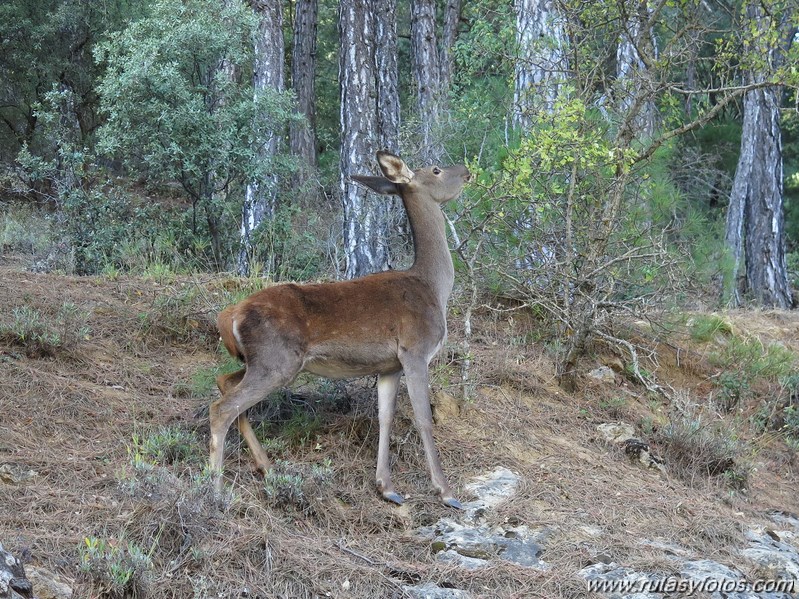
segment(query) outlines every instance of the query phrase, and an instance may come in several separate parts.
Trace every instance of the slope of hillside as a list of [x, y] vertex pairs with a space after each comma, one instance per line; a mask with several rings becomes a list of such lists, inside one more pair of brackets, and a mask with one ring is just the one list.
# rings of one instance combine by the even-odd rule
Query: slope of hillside
[[[722, 315], [724, 325], [699, 340], [677, 331], [666, 337], [637, 322], [618, 332], [641, 347], [642, 364], [668, 391], [668, 398], [650, 392], [627, 376], [625, 354], [600, 346], [583, 363], [582, 387], [572, 396], [558, 389], [546, 343], [536, 341], [535, 324], [518, 313], [484, 313], [475, 318], [472, 343], [474, 392], [465, 400], [460, 384], [461, 339], [457, 317], [450, 317], [452, 333], [433, 373], [436, 436], [445, 470], [472, 511], [458, 514], [440, 505], [432, 492], [404, 389], [392, 438], [395, 484], [409, 499], [401, 508], [380, 500], [373, 484], [377, 437], [374, 380], [333, 383], [305, 379], [253, 416], [279, 422], [261, 427], [269, 453], [277, 459], [276, 473], [263, 482], [234, 431], [228, 436], [225, 497], [214, 497], [203, 470], [207, 457], [207, 406], [216, 396], [213, 375], [233, 365], [218, 349], [212, 322], [216, 310], [240, 291], [243, 283], [219, 277], [84, 278], [27, 272], [9, 258], [0, 259], [0, 543], [29, 566], [60, 575], [79, 597], [587, 597], [589, 578], [718, 579], [721, 566], [749, 580], [799, 577], [798, 486], [799, 458], [784, 434], [795, 401], [782, 378], [732, 379], [724, 373], [747, 367], [755, 347], [783, 347], [767, 365], [775, 369], [799, 351], [799, 315], [791, 313], [738, 313]], [[637, 442], [616, 443], [603, 437], [603, 424], [626, 424]], [[499, 471], [514, 479], [499, 491], [481, 491], [475, 480]], [[640, 463], [641, 448], [666, 461]], [[787, 404], [769, 403], [776, 392], [785, 394]], [[778, 592], [737, 596], [789, 597]], [[752, 340], [741, 350], [732, 339]], [[640, 596], [682, 596], [654, 592]]]

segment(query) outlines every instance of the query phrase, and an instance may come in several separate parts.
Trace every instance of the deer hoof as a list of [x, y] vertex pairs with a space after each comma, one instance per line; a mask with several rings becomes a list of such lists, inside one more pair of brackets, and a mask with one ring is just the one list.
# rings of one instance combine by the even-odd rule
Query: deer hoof
[[441, 501], [447, 506], [455, 509], [462, 510], [463, 508], [462, 504], [454, 497], [442, 497]]
[[394, 491], [390, 491], [388, 492], [383, 492], [382, 494], [383, 498], [389, 501], [398, 505], [402, 505], [404, 503], [404, 499], [401, 495]]

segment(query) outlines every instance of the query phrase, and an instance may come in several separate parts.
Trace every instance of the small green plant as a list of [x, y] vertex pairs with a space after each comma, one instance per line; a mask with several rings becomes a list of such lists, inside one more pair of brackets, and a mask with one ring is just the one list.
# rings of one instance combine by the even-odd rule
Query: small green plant
[[316, 494], [314, 490], [329, 484], [333, 477], [332, 461], [326, 458], [322, 463], [309, 466], [297, 464], [282, 460], [277, 461], [274, 467], [264, 478], [264, 493], [271, 504], [277, 507], [291, 507], [303, 511], [308, 509], [310, 505], [308, 498]]
[[655, 437], [670, 470], [683, 480], [690, 484], [697, 480], [703, 480], [709, 477], [721, 477], [736, 490], [744, 489], [748, 481], [749, 468], [742, 461], [740, 443], [724, 424], [708, 425], [700, 419], [680, 418], [659, 429]]
[[210, 323], [206, 323], [199, 305], [201, 299], [201, 292], [197, 286], [192, 285], [164, 292], [155, 299], [150, 310], [139, 314], [139, 326], [143, 335], [169, 341], [180, 342], [195, 340], [204, 340], [210, 328]]
[[53, 356], [60, 350], [72, 349], [79, 341], [88, 337], [90, 330], [87, 324], [88, 313], [80, 311], [74, 303], [64, 302], [53, 319], [45, 317], [37, 310], [28, 306], [14, 307], [11, 313], [12, 320], [7, 323], [0, 323], [0, 339], [23, 348], [29, 357], [46, 357]]
[[752, 392], [748, 379], [739, 372], [725, 371], [719, 376], [718, 381], [720, 387], [719, 400], [716, 402], [721, 410], [725, 412], [731, 412], [737, 408], [750, 397]]
[[117, 598], [142, 596], [145, 594], [153, 566], [150, 556], [134, 543], [123, 539], [105, 539], [92, 536], [84, 538], [78, 549], [81, 572], [88, 576], [100, 591], [100, 597]]
[[716, 314], [698, 314], [691, 318], [688, 323], [691, 338], [696, 341], [703, 342], [710, 342], [718, 336], [728, 337], [733, 334], [732, 326], [727, 320]]
[[783, 416], [785, 423], [783, 427], [783, 431], [785, 435], [786, 441], [790, 446], [795, 447], [799, 449], [799, 408], [795, 405], [789, 405], [783, 408]]
[[174, 425], [161, 427], [152, 433], [142, 438], [134, 435], [131, 451], [132, 459], [149, 462], [153, 464], [164, 465], [194, 461], [199, 455], [198, 449], [199, 443], [194, 433]]

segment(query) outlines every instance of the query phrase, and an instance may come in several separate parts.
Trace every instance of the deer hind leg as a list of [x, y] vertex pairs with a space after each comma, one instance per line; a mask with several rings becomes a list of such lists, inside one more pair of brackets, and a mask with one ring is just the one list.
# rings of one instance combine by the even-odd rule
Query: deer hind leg
[[386, 375], [379, 375], [377, 381], [379, 420], [379, 439], [376, 474], [376, 481], [378, 489], [386, 500], [402, 505], [404, 499], [395, 490], [391, 480], [389, 451], [390, 433], [395, 412], [398, 387], [402, 371]]
[[444, 504], [454, 508], [461, 509], [462, 505], [454, 496], [443, 472], [432, 432], [433, 427], [432, 414], [429, 398], [429, 374], [427, 361], [422, 360], [400, 357], [405, 373], [416, 425], [422, 440], [432, 482]]
[[[271, 468], [271, 461], [258, 440], [245, 413], [241, 413], [237, 418], [237, 422], [240, 433], [245, 440], [252, 456], [257, 465], [258, 469], [265, 475]], [[231, 389], [240, 383], [244, 376], [246, 369], [241, 369], [236, 372], [219, 376], [216, 381], [219, 389], [223, 396]]]
[[209, 416], [211, 433], [210, 448], [210, 467], [216, 476], [215, 485], [221, 492], [224, 445], [225, 437], [233, 421], [239, 419], [239, 427], [259, 467], [268, 469], [268, 458], [243, 414], [246, 410], [265, 398], [269, 393], [290, 382], [300, 367], [297, 361], [296, 368], [266, 369], [250, 363], [245, 370], [220, 377], [217, 382], [223, 394], [221, 398], [211, 405]]

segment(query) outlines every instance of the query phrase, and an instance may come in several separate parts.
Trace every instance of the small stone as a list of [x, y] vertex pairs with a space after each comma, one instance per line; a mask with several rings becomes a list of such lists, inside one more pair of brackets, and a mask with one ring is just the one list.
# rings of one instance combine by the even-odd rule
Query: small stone
[[597, 426], [597, 430], [605, 441], [613, 443], [622, 443], [635, 437], [635, 430], [633, 426], [629, 424], [621, 422], [616, 423], [604, 423]]
[[614, 370], [607, 366], [601, 366], [597, 368], [588, 372], [588, 376], [596, 380], [601, 383], [606, 384], [615, 384], [616, 380], [616, 376]]

